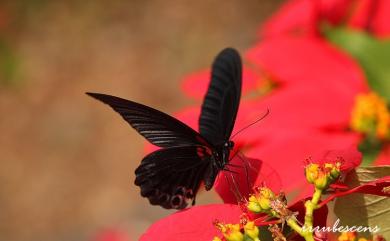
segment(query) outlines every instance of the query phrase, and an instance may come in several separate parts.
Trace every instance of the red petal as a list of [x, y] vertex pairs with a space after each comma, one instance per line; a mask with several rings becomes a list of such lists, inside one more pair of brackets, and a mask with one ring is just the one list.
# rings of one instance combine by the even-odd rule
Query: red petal
[[227, 204], [214, 204], [216, 205], [197, 206], [177, 212], [169, 216], [158, 221], [152, 225], [140, 239], [140, 241], [148, 241], [152, 240], [167, 241], [209, 241], [215, 236], [220, 236], [220, 232], [213, 226], [213, 223], [216, 219], [224, 223], [239, 223], [239, 219], [241, 212], [239, 206]]
[[[204, 70], [189, 75], [184, 78], [182, 82], [182, 89], [184, 93], [191, 97], [199, 99], [203, 99], [207, 91], [210, 81], [210, 70]], [[244, 95], [248, 92], [255, 89], [256, 87], [260, 85], [261, 81], [261, 77], [256, 73], [248, 67], [243, 66], [243, 78], [242, 95]]]
[[390, 23], [389, 19], [390, 11], [390, 1], [386, 0], [382, 0], [378, 2], [377, 12], [375, 18], [373, 21], [373, 25], [374, 31], [379, 37], [384, 37], [388, 38], [390, 35]]
[[356, 28], [363, 29], [368, 29], [372, 31], [377, 35], [381, 37], [389, 37], [390, 33], [390, 22], [388, 21], [388, 17], [390, 13], [390, 2], [387, 0], [359, 0], [357, 2], [355, 11], [350, 20], [350, 25]]
[[239, 154], [241, 156], [235, 156], [229, 163], [240, 167], [225, 166], [236, 173], [230, 173], [226, 171], [222, 172], [219, 174], [214, 187], [216, 191], [226, 204], [227, 203], [236, 204], [241, 201], [241, 197], [247, 199], [252, 192], [253, 194], [253, 187], [262, 185], [266, 186], [278, 194], [281, 188], [281, 181], [277, 172], [260, 160], [246, 157]]
[[266, 36], [266, 37], [290, 33], [294, 33], [317, 34], [319, 25], [326, 20], [331, 23], [334, 24], [340, 23], [346, 16], [348, 9], [353, 1], [351, 0], [318, 0], [314, 1], [310, 0], [293, 0], [287, 2], [282, 8], [267, 21], [260, 31], [260, 36]]
[[372, 2], [376, 1], [377, 0], [371, 1], [373, 0], [357, 0], [355, 6], [355, 10], [349, 20], [349, 24], [354, 27], [359, 29], [366, 28], [366, 26], [370, 13], [369, 11], [371, 3]]
[[271, 76], [272, 80], [282, 85], [300, 84], [305, 85], [312, 84], [321, 88], [324, 86], [331, 86], [342, 91], [346, 94], [354, 94], [368, 90], [363, 71], [361, 70], [359, 66], [352, 58], [333, 47], [326, 42], [314, 37], [301, 38], [297, 37], [280, 37], [265, 40], [247, 52], [247, 58], [256, 66], [265, 71]]

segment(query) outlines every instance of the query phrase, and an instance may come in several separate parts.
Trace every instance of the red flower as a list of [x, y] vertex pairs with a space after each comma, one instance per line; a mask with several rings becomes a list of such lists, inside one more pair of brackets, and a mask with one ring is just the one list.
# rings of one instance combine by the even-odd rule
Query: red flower
[[371, 31], [381, 37], [388, 37], [390, 33], [390, 24], [387, 18], [390, 12], [390, 3], [386, 0], [318, 0], [314, 1], [308, 0], [291, 0], [286, 3], [264, 26], [260, 31], [260, 35], [267, 37], [288, 34], [301, 34], [318, 35], [320, 32], [321, 24], [325, 22], [333, 25], [347, 23], [352, 27]]
[[[306, 130], [313, 128], [317, 130], [313, 134], [317, 136], [317, 132], [349, 136], [355, 135], [353, 144], [361, 143], [363, 135], [350, 131], [352, 113], [359, 95], [363, 93], [369, 93], [365, 78], [361, 70], [352, 58], [342, 53], [322, 40], [314, 37], [280, 37], [267, 40], [248, 51], [247, 57], [254, 65], [268, 73], [280, 86], [269, 96], [256, 102], [254, 109], [270, 108], [271, 113], [262, 124], [265, 130], [251, 134], [256, 135], [269, 129], [267, 136], [278, 136], [282, 139], [286, 132]], [[380, 154], [381, 163], [390, 163], [390, 155]], [[275, 134], [276, 130], [281, 134]], [[386, 144], [382, 150], [386, 150]], [[304, 50], [304, 54], [300, 53]], [[303, 135], [311, 135], [307, 133]], [[345, 147], [349, 145], [341, 145]]]

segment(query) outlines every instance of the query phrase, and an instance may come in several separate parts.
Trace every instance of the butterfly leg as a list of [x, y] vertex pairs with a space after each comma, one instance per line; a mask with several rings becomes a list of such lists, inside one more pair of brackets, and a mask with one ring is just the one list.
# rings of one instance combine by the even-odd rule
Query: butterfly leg
[[[241, 152], [237, 155], [244, 165], [246, 180], [248, 191], [249, 193], [251, 189], [252, 190], [251, 186], [253, 185], [250, 179], [250, 173], [249, 175], [248, 167], [253, 169], [252, 170], [258, 171], [257, 170], [253, 168], [249, 162], [245, 161], [242, 157], [242, 153]], [[254, 183], [254, 180], [253, 181]]]
[[[234, 180], [233, 174], [231, 173], [230, 172], [230, 177], [226, 174], [228, 173], [224, 173], [224, 177], [225, 177], [227, 183], [228, 183], [230, 191], [234, 195], [237, 202], [238, 203], [242, 200], [242, 196], [241, 193], [240, 193], [236, 183]], [[230, 179], [231, 177], [232, 180], [230, 182]]]

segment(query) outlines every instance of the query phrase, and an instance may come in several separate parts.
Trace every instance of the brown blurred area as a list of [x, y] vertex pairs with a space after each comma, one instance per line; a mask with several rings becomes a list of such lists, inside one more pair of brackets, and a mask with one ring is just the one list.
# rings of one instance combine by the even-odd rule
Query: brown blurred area
[[[142, 157], [144, 140], [110, 109], [85, 95], [86, 91], [109, 93], [140, 102], [171, 113], [190, 104], [200, 104], [186, 98], [180, 89], [180, 80], [184, 75], [208, 66], [218, 51], [227, 46], [233, 46], [243, 51], [256, 41], [256, 30], [263, 19], [271, 14], [281, 1], [271, 0], [219, 0], [197, 1], [190, 0], [76, 1], [12, 0], [0, 2], [0, 234], [0, 240], [16, 241], [23, 240], [89, 240], [98, 229], [113, 227], [125, 230], [135, 241], [150, 224], [172, 212], [150, 206], [147, 200], [140, 197], [138, 188], [133, 184], [134, 172]], [[202, 192], [199, 198], [201, 203], [220, 202], [214, 194]]]

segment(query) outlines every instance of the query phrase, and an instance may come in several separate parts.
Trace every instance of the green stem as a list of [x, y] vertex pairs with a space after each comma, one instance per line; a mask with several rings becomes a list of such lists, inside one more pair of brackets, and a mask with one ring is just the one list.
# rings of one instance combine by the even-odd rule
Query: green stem
[[302, 228], [296, 221], [295, 219], [291, 218], [290, 217], [287, 221], [288, 226], [302, 236], [304, 236]]
[[[305, 206], [306, 210], [305, 215], [305, 221], [303, 227], [302, 227], [297, 223], [295, 218], [289, 218], [286, 220], [287, 224], [291, 229], [295, 231], [307, 241], [316, 241], [314, 240], [313, 231], [313, 217], [314, 209], [315, 211], [318, 207], [318, 203], [320, 200], [322, 194], [322, 190], [316, 188], [312, 198], [311, 200], [306, 201]], [[278, 214], [274, 214], [273, 216], [275, 217], [280, 218]]]
[[313, 232], [313, 216], [314, 210], [318, 208], [318, 203], [320, 200], [322, 194], [322, 190], [316, 188], [312, 198], [311, 200], [306, 201], [305, 205], [306, 209], [304, 226], [303, 231], [303, 235], [302, 235], [305, 239], [307, 241], [314, 241]]

